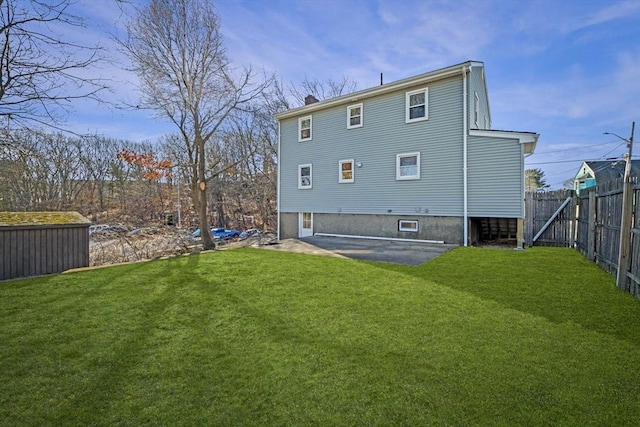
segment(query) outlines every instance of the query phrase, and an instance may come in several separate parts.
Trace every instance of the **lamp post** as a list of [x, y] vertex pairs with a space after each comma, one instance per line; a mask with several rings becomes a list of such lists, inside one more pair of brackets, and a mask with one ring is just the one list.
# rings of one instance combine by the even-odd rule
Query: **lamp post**
[[628, 290], [626, 285], [627, 281], [627, 272], [629, 268], [629, 257], [631, 233], [632, 207], [633, 184], [630, 179], [631, 169], [631, 161], [635, 126], [635, 122], [632, 122], [631, 134], [628, 140], [614, 133], [606, 132], [603, 134], [616, 136], [627, 143], [628, 152], [624, 156], [626, 162], [623, 183], [623, 194], [622, 213], [620, 235], [620, 241], [618, 263], [618, 269], [616, 279], [616, 286], [621, 289]]

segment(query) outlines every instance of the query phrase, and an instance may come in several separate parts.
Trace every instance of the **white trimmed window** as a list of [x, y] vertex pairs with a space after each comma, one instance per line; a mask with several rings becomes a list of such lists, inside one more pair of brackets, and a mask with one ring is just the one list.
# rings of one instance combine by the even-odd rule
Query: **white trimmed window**
[[298, 189], [312, 189], [312, 164], [304, 164], [298, 166]]
[[418, 232], [418, 221], [416, 220], [399, 220], [398, 225], [398, 231]]
[[307, 117], [302, 117], [298, 119], [298, 142], [308, 141], [312, 139], [312, 116], [305, 116]]
[[354, 159], [349, 160], [343, 160], [339, 161], [339, 183], [354, 183]]
[[414, 180], [420, 178], [420, 152], [412, 153], [398, 154], [396, 157], [396, 180]]
[[357, 128], [363, 126], [363, 105], [361, 102], [360, 104], [352, 105], [347, 107], [347, 129]]
[[480, 118], [480, 114], [479, 97], [477, 93], [478, 92], [474, 92], [474, 119], [476, 127], [477, 128], [479, 128]]
[[424, 88], [419, 90], [411, 91], [406, 93], [406, 123], [427, 120], [428, 118], [428, 88]]

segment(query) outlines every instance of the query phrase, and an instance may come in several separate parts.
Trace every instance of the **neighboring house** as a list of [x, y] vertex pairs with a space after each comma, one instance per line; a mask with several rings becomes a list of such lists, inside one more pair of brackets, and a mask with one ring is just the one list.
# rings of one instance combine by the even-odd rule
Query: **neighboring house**
[[[595, 186], [595, 185], [624, 177], [626, 162], [623, 160], [607, 161], [587, 161], [583, 162], [574, 179], [574, 189], [578, 193], [583, 189]], [[640, 160], [631, 160], [631, 174], [640, 174]]]
[[[483, 62], [470, 61], [460, 64], [320, 102], [308, 96], [307, 105], [275, 115], [279, 125], [278, 216], [278, 238], [311, 236], [315, 233], [441, 241], [462, 244], [509, 235], [521, 244], [524, 212], [524, 157], [533, 153], [539, 136], [537, 133], [491, 130], [491, 118]], [[512, 103], [524, 102], [513, 98]]]

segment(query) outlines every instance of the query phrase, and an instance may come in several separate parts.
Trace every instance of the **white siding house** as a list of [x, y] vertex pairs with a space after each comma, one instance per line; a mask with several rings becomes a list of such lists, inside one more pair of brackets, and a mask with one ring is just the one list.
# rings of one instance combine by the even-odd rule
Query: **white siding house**
[[533, 153], [538, 137], [537, 133], [490, 130], [491, 120], [483, 62], [470, 61], [410, 78], [292, 109], [276, 115], [279, 125], [278, 220], [278, 238], [301, 237], [319, 233], [440, 241], [462, 244], [495, 237], [497, 229], [521, 230], [524, 213], [524, 156]]

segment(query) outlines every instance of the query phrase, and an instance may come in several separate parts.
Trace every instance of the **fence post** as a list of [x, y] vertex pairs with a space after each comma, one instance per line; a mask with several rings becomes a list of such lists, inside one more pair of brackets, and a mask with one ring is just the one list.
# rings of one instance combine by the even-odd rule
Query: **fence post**
[[578, 218], [578, 200], [576, 192], [569, 190], [569, 193], [572, 197], [569, 227], [569, 243], [571, 248], [575, 248], [575, 243], [577, 230]]
[[622, 216], [621, 223], [619, 254], [618, 271], [616, 278], [616, 284], [618, 288], [629, 291], [631, 289], [627, 284], [627, 275], [630, 263], [629, 256], [631, 236], [632, 208], [633, 184], [628, 176], [625, 176], [623, 191]]
[[596, 198], [596, 192], [593, 188], [589, 193], [589, 200], [588, 225], [587, 252], [588, 259], [593, 260], [595, 259], [594, 250], [595, 252], [596, 232], [596, 215], [597, 211], [596, 206], [597, 201]]

